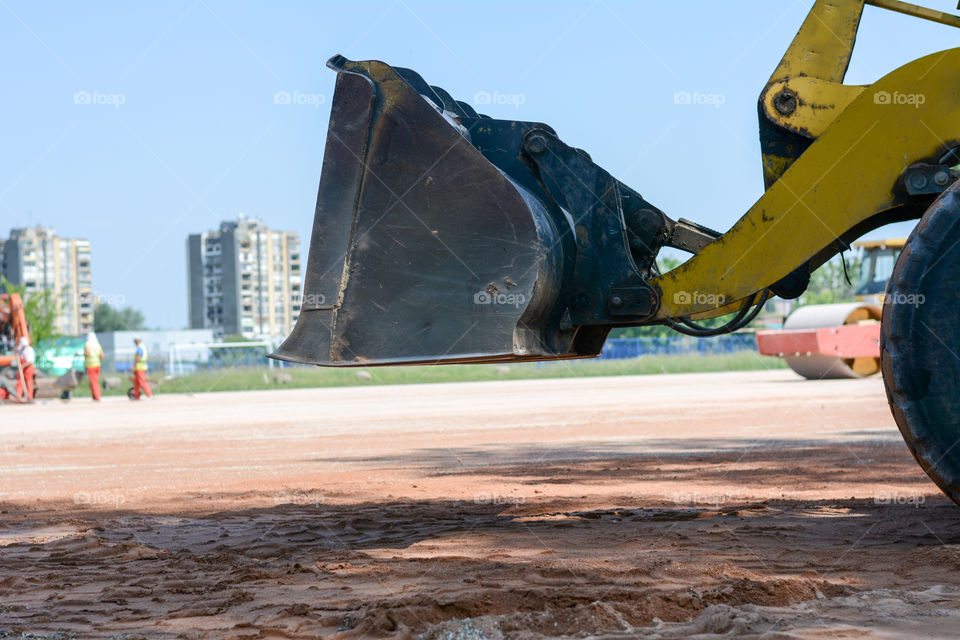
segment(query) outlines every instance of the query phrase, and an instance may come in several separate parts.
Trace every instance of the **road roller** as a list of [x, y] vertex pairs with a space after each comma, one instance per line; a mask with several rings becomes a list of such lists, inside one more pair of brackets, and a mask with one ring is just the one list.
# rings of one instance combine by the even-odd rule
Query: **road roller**
[[[750, 323], [771, 295], [794, 300], [808, 288], [811, 272], [873, 230], [895, 222], [918, 221], [900, 253], [885, 292], [879, 327], [880, 367], [895, 420], [921, 466], [949, 497], [960, 502], [960, 304], [960, 47], [905, 62], [868, 85], [843, 84], [864, 9], [864, 0], [816, 0], [759, 96], [757, 105], [764, 193], [723, 233], [686, 218], [672, 217], [593, 161], [589, 151], [565, 143], [561, 132], [540, 121], [491, 118], [409, 69], [374, 60], [353, 61], [337, 54], [327, 62], [336, 77], [299, 319], [272, 357], [292, 362], [339, 367], [414, 364], [499, 363], [595, 357], [613, 328], [662, 324], [684, 335], [707, 337], [735, 331]], [[956, 29], [958, 16], [894, 0], [868, 0], [871, 5]], [[667, 248], [690, 254], [678, 267], [661, 271], [656, 257]]]
[[794, 310], [784, 323], [782, 330], [759, 331], [756, 335], [759, 354], [784, 358], [789, 367], [804, 378], [814, 380], [840, 378], [856, 378], [878, 374], [880, 370], [880, 354], [879, 345], [881, 310], [883, 295], [897, 258], [905, 243], [905, 239], [854, 242], [853, 246], [862, 252], [854, 293], [858, 303], [805, 305]]

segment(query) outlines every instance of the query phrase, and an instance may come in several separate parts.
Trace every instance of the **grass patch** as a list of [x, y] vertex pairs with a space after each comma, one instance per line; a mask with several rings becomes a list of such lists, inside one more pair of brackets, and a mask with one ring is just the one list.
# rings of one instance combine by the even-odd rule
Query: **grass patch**
[[[587, 360], [499, 365], [492, 364], [357, 368], [288, 367], [283, 369], [263, 367], [242, 367], [200, 372], [165, 380], [159, 372], [151, 372], [151, 378], [158, 381], [157, 388], [160, 393], [189, 393], [294, 388], [334, 387], [394, 384], [442, 383], [497, 380], [558, 378], [733, 371], [786, 368], [783, 359], [760, 356], [756, 352], [744, 351], [738, 353], [704, 356], [693, 354], [667, 356], [653, 355], [617, 360]], [[104, 391], [105, 395], [123, 395], [129, 385], [125, 376], [117, 375], [124, 382], [121, 387]], [[89, 387], [84, 383], [75, 392], [76, 397], [89, 397]], [[291, 380], [283, 385], [274, 378], [279, 374], [288, 374]], [[358, 378], [359, 371], [367, 372], [371, 379]]]

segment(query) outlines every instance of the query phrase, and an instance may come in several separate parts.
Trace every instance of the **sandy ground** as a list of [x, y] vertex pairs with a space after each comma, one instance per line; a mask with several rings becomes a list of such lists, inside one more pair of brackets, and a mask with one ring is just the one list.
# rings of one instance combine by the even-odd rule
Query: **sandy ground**
[[511, 637], [684, 638], [955, 638], [960, 630], [960, 509], [941, 496], [906, 451], [888, 411], [880, 379], [802, 382], [786, 371], [161, 396], [140, 404], [121, 399], [0, 407], [0, 638], [71, 631], [76, 637], [221, 638], [413, 637], [463, 639]]

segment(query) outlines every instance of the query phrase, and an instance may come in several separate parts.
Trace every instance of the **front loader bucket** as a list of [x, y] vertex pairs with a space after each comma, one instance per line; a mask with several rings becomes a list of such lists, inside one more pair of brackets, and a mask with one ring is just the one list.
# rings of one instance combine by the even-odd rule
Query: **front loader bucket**
[[[374, 61], [352, 62], [336, 55], [327, 65], [338, 72], [306, 272], [301, 312], [292, 332], [272, 357], [293, 362], [343, 366], [437, 362], [512, 361], [594, 355], [603, 340], [576, 341], [577, 328], [562, 328], [560, 291], [570, 269], [571, 229], [562, 211], [530, 180], [526, 186], [490, 161], [478, 146], [497, 138], [522, 136], [525, 130], [536, 125], [483, 118], [438, 87], [430, 87], [416, 73]], [[505, 166], [520, 162], [515, 153], [499, 160]], [[502, 145], [490, 143], [488, 154], [495, 157]]]

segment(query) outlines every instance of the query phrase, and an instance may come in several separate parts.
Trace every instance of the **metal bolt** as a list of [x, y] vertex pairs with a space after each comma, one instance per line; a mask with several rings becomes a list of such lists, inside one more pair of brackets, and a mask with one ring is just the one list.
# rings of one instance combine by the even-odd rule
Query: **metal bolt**
[[928, 182], [928, 177], [924, 173], [920, 172], [913, 172], [909, 177], [909, 181], [910, 187], [916, 190], [922, 190], [927, 186]]
[[622, 306], [623, 302], [622, 298], [616, 295], [611, 298], [611, 305], [615, 307], [619, 307]]
[[581, 294], [576, 297], [575, 302], [575, 306], [580, 309], [583, 309], [587, 307], [589, 303], [588, 297], [584, 294]]
[[532, 136], [527, 140], [526, 147], [528, 151], [533, 154], [540, 154], [545, 152], [547, 148], [547, 142], [544, 136], [539, 134], [537, 134]]
[[785, 89], [775, 96], [773, 102], [777, 111], [783, 115], [790, 115], [795, 111], [798, 103], [796, 94], [789, 90]]
[[950, 177], [949, 173], [941, 170], [937, 172], [934, 176], [934, 183], [938, 186], [944, 187], [949, 183]]

